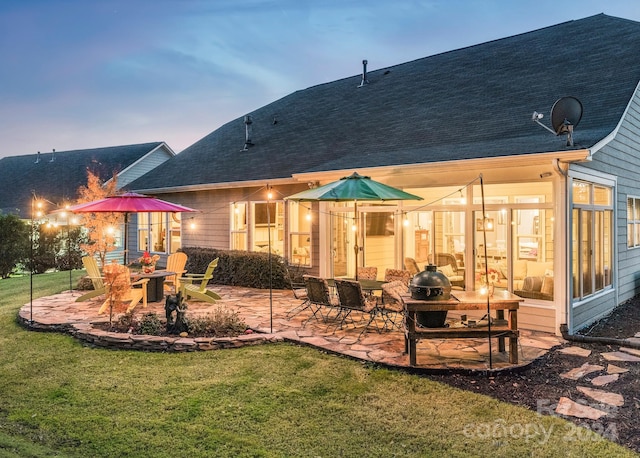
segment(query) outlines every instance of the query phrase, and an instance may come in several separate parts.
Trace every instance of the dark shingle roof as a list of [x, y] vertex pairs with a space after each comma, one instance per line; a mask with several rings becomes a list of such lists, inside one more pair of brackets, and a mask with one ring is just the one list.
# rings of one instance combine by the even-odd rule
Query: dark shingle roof
[[40, 161], [36, 164], [37, 154], [7, 157], [0, 159], [0, 181], [2, 188], [0, 195], [0, 209], [5, 213], [16, 213], [25, 218], [29, 217], [30, 200], [33, 193], [57, 204], [75, 199], [78, 187], [87, 184], [87, 169], [97, 174], [104, 180], [110, 179], [114, 172], [120, 172], [148, 153], [162, 144], [162, 141], [142, 144], [56, 152], [53, 157], [51, 152], [41, 154]]
[[[502, 156], [591, 147], [613, 130], [619, 121], [640, 79], [640, 23], [601, 14], [381, 69], [368, 74], [369, 84], [359, 89], [360, 75], [300, 90], [252, 112], [253, 146], [243, 152], [245, 129], [242, 117], [229, 122], [132, 184], [132, 190], [291, 177], [295, 173]], [[562, 96], [576, 96], [584, 105], [584, 115], [574, 134], [575, 147], [567, 147], [565, 137], [556, 137], [530, 120], [534, 110], [545, 114], [544, 122], [549, 123], [549, 109]]]

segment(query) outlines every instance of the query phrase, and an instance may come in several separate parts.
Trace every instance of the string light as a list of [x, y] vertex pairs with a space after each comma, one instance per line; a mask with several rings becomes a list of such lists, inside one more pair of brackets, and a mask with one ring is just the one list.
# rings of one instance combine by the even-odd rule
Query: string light
[[406, 212], [404, 213], [403, 214], [403, 225], [404, 227], [408, 227], [410, 222], [409, 221], [408, 217]]
[[197, 227], [195, 222], [191, 222], [189, 226], [192, 230], [196, 229], [196, 227]]
[[307, 221], [311, 221], [312, 219], [311, 210], [309, 209], [307, 213], [306, 218]]

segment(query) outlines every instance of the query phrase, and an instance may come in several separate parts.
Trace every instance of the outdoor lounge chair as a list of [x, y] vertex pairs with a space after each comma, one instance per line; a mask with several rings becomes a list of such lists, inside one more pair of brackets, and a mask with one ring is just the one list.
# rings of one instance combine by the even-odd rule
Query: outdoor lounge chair
[[103, 278], [95, 258], [91, 256], [86, 256], [82, 258], [82, 262], [87, 273], [87, 276], [91, 281], [93, 285], [93, 290], [87, 292], [76, 299], [76, 302], [85, 301], [106, 293], [106, 289], [104, 283]]
[[166, 270], [170, 272], [174, 272], [176, 274], [169, 276], [167, 276], [164, 281], [164, 289], [175, 294], [180, 290], [180, 279], [186, 272], [185, 267], [188, 256], [183, 252], [177, 252], [168, 256]]
[[181, 277], [180, 278], [180, 289], [187, 300], [190, 299], [212, 303], [222, 298], [216, 293], [206, 288], [208, 282], [212, 279], [214, 269], [218, 266], [219, 257], [210, 262], [204, 274], [187, 274]]

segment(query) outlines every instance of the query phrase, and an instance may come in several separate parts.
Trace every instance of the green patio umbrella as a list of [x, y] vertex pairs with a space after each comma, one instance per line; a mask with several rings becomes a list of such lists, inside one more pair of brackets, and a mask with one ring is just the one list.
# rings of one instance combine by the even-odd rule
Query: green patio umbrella
[[376, 181], [367, 176], [363, 176], [355, 172], [352, 175], [344, 177], [338, 180], [319, 187], [303, 191], [286, 198], [287, 200], [300, 201], [353, 201], [356, 224], [355, 244], [354, 248], [355, 254], [356, 274], [355, 276], [357, 280], [358, 250], [359, 252], [358, 239], [358, 220], [357, 207], [358, 201], [377, 201], [400, 200], [422, 200], [422, 198]]

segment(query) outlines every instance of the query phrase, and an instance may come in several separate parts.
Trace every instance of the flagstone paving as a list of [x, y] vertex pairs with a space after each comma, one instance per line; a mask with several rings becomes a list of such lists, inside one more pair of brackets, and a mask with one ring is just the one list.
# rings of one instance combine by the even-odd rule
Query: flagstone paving
[[[409, 367], [408, 358], [404, 351], [404, 334], [396, 329], [379, 332], [374, 328], [362, 333], [364, 322], [337, 330], [335, 322], [313, 319], [309, 320], [311, 313], [307, 310], [288, 319], [286, 313], [299, 303], [290, 291], [274, 290], [270, 298], [269, 291], [256, 289], [215, 285], [213, 289], [223, 298], [215, 304], [189, 301], [188, 313], [206, 314], [221, 306], [236, 311], [255, 333], [241, 338], [239, 343], [233, 339], [160, 337], [134, 336], [104, 331], [94, 328], [93, 323], [109, 323], [109, 314], [97, 315], [102, 298], [81, 302], [74, 302], [81, 293], [74, 291], [37, 299], [23, 306], [19, 313], [20, 319], [35, 328], [68, 331], [88, 343], [98, 345], [104, 341], [111, 345], [121, 344], [128, 348], [140, 348], [146, 350], [189, 351], [231, 347], [243, 344], [285, 340], [313, 346], [329, 352], [345, 355], [362, 360], [397, 367]], [[508, 352], [498, 352], [497, 338], [492, 341], [491, 358], [487, 339], [451, 339], [445, 340], [432, 339], [419, 341], [417, 349], [418, 365], [412, 370], [421, 371], [452, 369], [476, 371], [511, 369], [515, 366], [508, 361]], [[562, 338], [551, 334], [522, 330], [519, 345], [519, 366], [524, 366], [564, 342]], [[138, 313], [153, 311], [164, 317], [164, 303], [149, 303], [147, 310], [139, 306]]]

